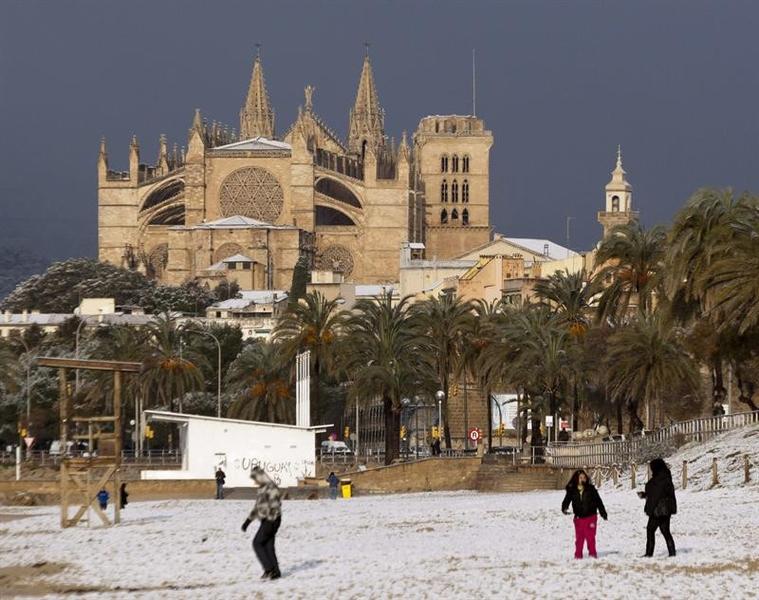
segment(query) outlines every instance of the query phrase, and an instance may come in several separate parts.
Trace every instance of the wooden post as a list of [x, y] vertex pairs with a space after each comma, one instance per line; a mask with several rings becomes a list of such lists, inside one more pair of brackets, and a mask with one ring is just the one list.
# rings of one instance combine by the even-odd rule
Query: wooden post
[[66, 461], [68, 421], [68, 407], [67, 370], [64, 368], [59, 368], [59, 402], [60, 424], [60, 431], [59, 435], [61, 447], [60, 478], [60, 499], [61, 503], [60, 518], [61, 528], [67, 527], [68, 511], [68, 477]]
[[636, 488], [636, 471], [637, 467], [635, 463], [631, 463], [631, 488], [634, 489]]
[[749, 483], [750, 479], [750, 462], [749, 457], [748, 455], [744, 455], [744, 483]]
[[651, 472], [650, 461], [647, 465], [647, 469], [646, 473], [647, 473], [646, 479], [648, 482], [651, 478]]
[[120, 524], [120, 469], [122, 449], [122, 443], [121, 436], [122, 432], [121, 425], [121, 391], [122, 375], [121, 371], [115, 370], [114, 375], [113, 409], [114, 417], [114, 448], [115, 456], [114, 460], [115, 468], [113, 479], [114, 485], [114, 491], [113, 495], [114, 501], [114, 524]]
[[717, 463], [717, 458], [713, 458], [712, 467], [712, 487], [713, 487], [719, 484], [718, 474]]
[[688, 469], [688, 464], [686, 460], [683, 460], [682, 471], [682, 489], [686, 489], [687, 487], [687, 481], [688, 477], [687, 473]]
[[613, 483], [615, 487], [618, 485], [618, 478], [619, 474], [618, 469], [616, 465], [613, 465], [612, 469], [613, 469], [612, 473]]

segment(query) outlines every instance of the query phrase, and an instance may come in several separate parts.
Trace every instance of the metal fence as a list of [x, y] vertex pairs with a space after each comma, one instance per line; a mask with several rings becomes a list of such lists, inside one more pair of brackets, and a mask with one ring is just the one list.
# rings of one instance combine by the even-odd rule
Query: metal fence
[[[164, 450], [157, 450], [143, 451], [140, 455], [130, 450], [124, 450], [122, 454], [122, 465], [146, 466], [163, 465], [169, 466], [182, 464], [182, 454], [176, 451]], [[57, 453], [52, 454], [47, 451], [34, 450], [23, 452], [22, 462], [26, 465], [57, 468], [60, 464], [61, 454]], [[0, 465], [12, 465], [16, 463], [15, 453], [3, 451], [0, 454]], [[67, 456], [87, 457], [87, 453], [78, 452], [74, 455], [69, 453]]]
[[704, 442], [720, 434], [745, 426], [759, 423], [759, 411], [754, 411], [721, 416], [707, 417], [678, 422], [653, 432], [647, 432], [628, 439], [613, 441], [589, 443], [575, 442], [562, 443], [553, 442], [543, 449], [533, 448], [532, 462], [541, 462], [552, 465], [577, 468], [592, 465], [607, 465], [641, 463], [669, 453], [685, 443], [693, 441]]

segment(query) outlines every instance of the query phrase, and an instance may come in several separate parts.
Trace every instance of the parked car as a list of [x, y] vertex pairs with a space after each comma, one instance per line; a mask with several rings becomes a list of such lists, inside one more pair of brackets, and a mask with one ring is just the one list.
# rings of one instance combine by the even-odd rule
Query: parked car
[[352, 451], [345, 442], [341, 441], [323, 441], [321, 444], [321, 449], [323, 454], [327, 453], [344, 455], [348, 455], [352, 454]]

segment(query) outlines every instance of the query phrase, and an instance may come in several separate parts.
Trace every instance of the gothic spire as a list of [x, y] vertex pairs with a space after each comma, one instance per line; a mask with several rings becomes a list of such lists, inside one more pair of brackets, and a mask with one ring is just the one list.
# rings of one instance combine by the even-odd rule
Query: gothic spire
[[241, 139], [248, 139], [256, 137], [265, 137], [270, 139], [274, 138], [274, 112], [271, 106], [265, 83], [259, 52], [255, 59], [246, 101], [240, 112], [240, 133]]
[[374, 80], [373, 72], [370, 59], [367, 53], [364, 59], [363, 65], [354, 106], [350, 113], [349, 126], [348, 148], [350, 152], [362, 154], [365, 142], [370, 146], [376, 148], [384, 143], [384, 112], [380, 106]]

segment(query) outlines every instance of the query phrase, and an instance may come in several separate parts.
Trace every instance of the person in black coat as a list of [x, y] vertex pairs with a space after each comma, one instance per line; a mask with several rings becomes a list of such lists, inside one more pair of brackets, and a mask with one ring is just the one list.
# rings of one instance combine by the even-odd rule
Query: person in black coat
[[575, 541], [575, 559], [583, 559], [583, 548], [587, 540], [588, 554], [593, 558], [597, 558], [596, 541], [597, 517], [599, 513], [604, 520], [609, 519], [606, 510], [599, 494], [585, 471], [581, 469], [575, 471], [566, 487], [566, 494], [562, 504], [562, 512], [568, 515], [568, 509], [571, 503], [574, 515]]
[[650, 462], [651, 477], [646, 484], [644, 492], [639, 492], [638, 496], [646, 500], [644, 510], [649, 518], [647, 526], [647, 539], [645, 557], [653, 557], [656, 530], [660, 529], [667, 545], [669, 556], [676, 556], [676, 550], [675, 543], [670, 530], [670, 522], [671, 516], [677, 513], [677, 505], [671, 473], [663, 459], [657, 458]]
[[126, 483], [122, 483], [120, 487], [120, 508], [123, 510], [128, 503], [128, 493], [126, 489]]

